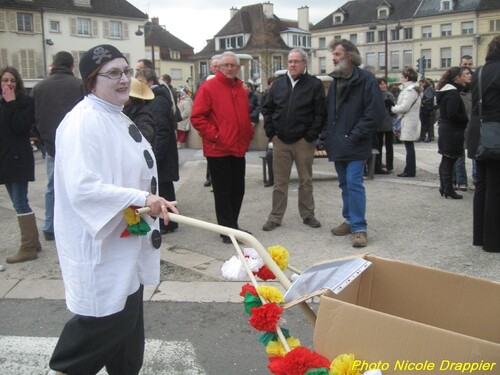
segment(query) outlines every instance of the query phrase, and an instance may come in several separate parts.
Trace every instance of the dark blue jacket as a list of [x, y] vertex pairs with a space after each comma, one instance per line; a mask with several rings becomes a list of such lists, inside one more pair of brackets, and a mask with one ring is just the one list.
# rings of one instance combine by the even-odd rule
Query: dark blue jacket
[[337, 105], [336, 90], [337, 82], [335, 78], [330, 85], [327, 97], [327, 119], [325, 140], [329, 161], [347, 161], [368, 159], [371, 155], [372, 143], [372, 138], [380, 123], [384, 122], [385, 108], [382, 94], [375, 78], [370, 72], [354, 67], [352, 75], [348, 80], [341, 94], [338, 110], [336, 110]]
[[323, 128], [325, 115], [325, 97], [323, 84], [319, 79], [304, 72], [299, 78], [297, 82], [293, 88], [288, 74], [281, 76], [274, 81], [267, 95], [265, 104], [263, 104], [262, 113], [264, 117], [264, 126], [267, 137], [271, 139], [275, 135], [286, 144], [291, 144], [296, 142], [302, 138], [309, 142], [315, 141], [318, 137]]

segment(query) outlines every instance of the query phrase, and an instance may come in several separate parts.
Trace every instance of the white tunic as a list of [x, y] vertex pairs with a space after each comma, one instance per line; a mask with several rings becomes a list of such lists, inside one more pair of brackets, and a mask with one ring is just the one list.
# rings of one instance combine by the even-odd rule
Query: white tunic
[[[158, 226], [158, 219], [154, 223], [150, 217], [146, 218], [152, 229], [146, 236], [119, 237], [127, 226], [123, 214], [125, 209], [131, 205], [144, 206], [147, 194], [151, 191], [151, 180], [157, 180], [156, 164], [150, 144], [142, 136], [142, 141], [136, 142], [129, 133], [129, 127], [132, 121], [122, 113], [122, 107], [109, 104], [90, 94], [74, 107], [66, 116], [57, 129], [54, 184], [55, 188], [55, 215], [54, 222], [57, 249], [65, 287], [67, 306], [73, 313], [86, 316], [103, 317], [120, 311], [124, 308], [127, 297], [138, 289], [141, 284], [159, 284], [160, 252], [152, 247], [151, 234]], [[151, 157], [150, 168], [147, 164], [143, 154], [147, 151]]]

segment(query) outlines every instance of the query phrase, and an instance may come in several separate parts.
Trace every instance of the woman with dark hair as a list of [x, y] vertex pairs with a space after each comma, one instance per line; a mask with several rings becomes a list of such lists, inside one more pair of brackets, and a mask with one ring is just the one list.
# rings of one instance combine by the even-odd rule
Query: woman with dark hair
[[[390, 109], [395, 105], [396, 100], [393, 94], [388, 89], [386, 80], [383, 78], [378, 78], [377, 81], [383, 96], [386, 109], [384, 120], [379, 126], [376, 134], [377, 138], [377, 148], [380, 153], [376, 156], [375, 173], [378, 174], [385, 174], [390, 173], [393, 169], [393, 135], [392, 124], [393, 116]], [[385, 146], [386, 154], [386, 171], [382, 167], [382, 152], [383, 146]]]
[[[475, 72], [472, 83], [472, 103], [473, 103], [471, 120], [469, 124], [467, 148], [468, 152], [468, 158], [476, 159], [477, 180], [473, 203], [473, 245], [480, 246], [487, 252], [500, 252], [500, 160], [477, 160], [476, 155], [480, 137], [480, 120], [491, 122], [500, 122], [500, 35], [494, 37], [489, 44], [485, 64], [480, 71]], [[482, 119], [479, 118], [479, 94], [478, 79], [481, 74], [482, 98]]]
[[423, 91], [420, 109], [421, 134], [419, 140], [420, 142], [424, 142], [428, 143], [434, 140], [434, 127], [436, 110], [435, 105], [435, 91], [434, 84], [431, 79], [422, 78], [419, 82]]
[[0, 70], [2, 95], [0, 99], [0, 184], [4, 184], [11, 199], [16, 212], [21, 234], [21, 245], [17, 254], [6, 258], [6, 263], [15, 263], [33, 260], [37, 259], [37, 251], [41, 250], [35, 216], [29, 204], [28, 195], [28, 181], [34, 181], [34, 158], [30, 138], [31, 131], [34, 120], [34, 101], [26, 92], [22, 79], [18, 71], [14, 67], [8, 66]]
[[397, 104], [391, 108], [391, 112], [401, 117], [401, 132], [399, 139], [404, 142], [406, 153], [406, 165], [404, 171], [396, 176], [401, 177], [415, 177], [416, 173], [416, 159], [414, 143], [420, 137], [420, 124], [419, 113], [421, 97], [420, 93], [421, 89], [418, 83], [418, 74], [413, 68], [405, 68], [402, 73], [401, 79], [402, 83], [400, 86], [401, 90], [397, 100]]
[[472, 79], [470, 70], [459, 67], [452, 67], [445, 72], [442, 77], [437, 86], [436, 94], [439, 107], [438, 147], [438, 151], [442, 156], [441, 162], [439, 167], [440, 185], [439, 193], [446, 198], [450, 197], [454, 199], [462, 199], [462, 195], [457, 194], [453, 188], [452, 178], [453, 168], [456, 161], [459, 156], [463, 155], [464, 135], [465, 129], [468, 122], [468, 117], [460, 93]]
[[135, 78], [131, 78], [131, 86], [129, 96], [129, 100], [125, 103], [123, 111], [136, 125], [149, 143], [154, 147], [155, 143], [156, 127], [156, 121], [153, 115], [146, 105], [145, 100], [150, 100], [154, 98], [154, 94], [147, 84], [141, 82]]

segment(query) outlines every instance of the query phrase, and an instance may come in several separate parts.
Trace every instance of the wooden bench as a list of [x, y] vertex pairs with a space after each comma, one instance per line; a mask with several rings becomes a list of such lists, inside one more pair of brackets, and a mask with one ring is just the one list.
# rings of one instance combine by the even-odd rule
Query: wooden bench
[[[372, 153], [371, 157], [367, 161], [367, 178], [371, 180], [375, 179], [374, 178], [376, 156], [380, 153], [377, 149], [372, 149]], [[262, 162], [263, 176], [263, 180], [264, 184], [268, 182], [267, 159], [266, 154], [260, 156]], [[328, 156], [326, 150], [319, 150], [315, 149], [314, 158], [327, 158]]]

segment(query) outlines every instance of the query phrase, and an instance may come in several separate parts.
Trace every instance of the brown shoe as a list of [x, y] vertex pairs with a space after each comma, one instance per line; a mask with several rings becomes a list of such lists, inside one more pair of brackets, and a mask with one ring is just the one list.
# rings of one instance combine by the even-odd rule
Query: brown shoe
[[356, 232], [351, 235], [351, 240], [353, 248], [354, 247], [366, 247], [367, 245], [367, 232]]
[[267, 221], [262, 228], [263, 231], [271, 231], [275, 229], [281, 225], [279, 224], [271, 221]]
[[342, 236], [346, 235], [351, 234], [351, 228], [350, 224], [344, 222], [339, 226], [331, 229], [331, 233], [334, 235], [338, 236]]
[[306, 217], [303, 221], [304, 224], [309, 226], [312, 228], [317, 228], [321, 227], [321, 223], [313, 216], [308, 216], [310, 217]]

